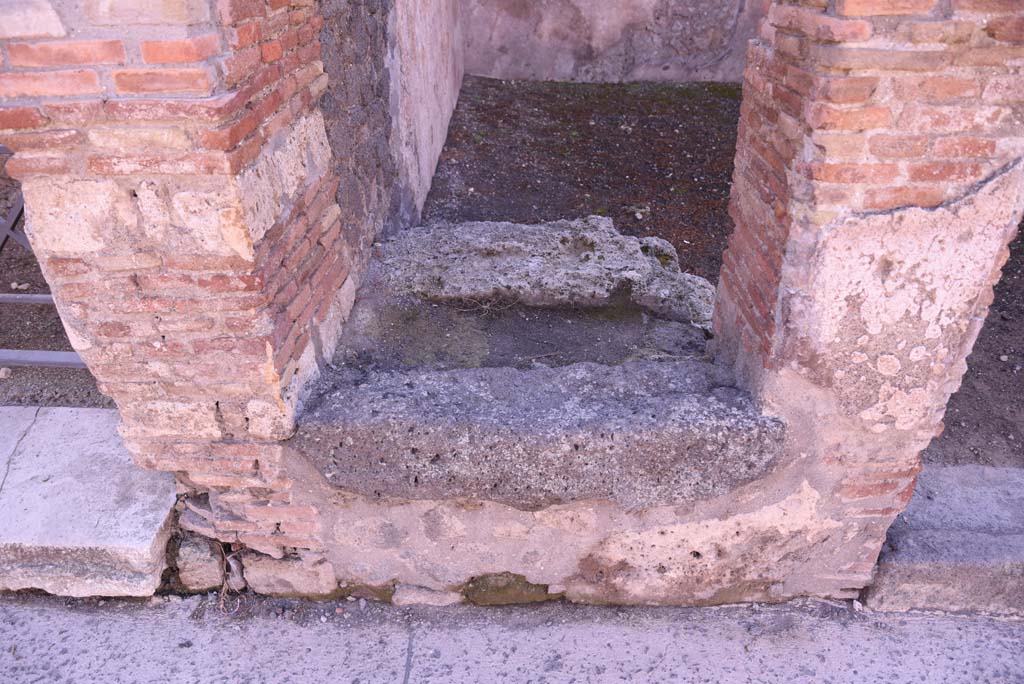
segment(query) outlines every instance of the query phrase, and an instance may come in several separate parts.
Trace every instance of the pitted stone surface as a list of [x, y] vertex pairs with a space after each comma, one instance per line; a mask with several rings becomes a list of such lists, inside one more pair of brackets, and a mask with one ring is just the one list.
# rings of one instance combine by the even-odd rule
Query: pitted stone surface
[[0, 408], [0, 425], [4, 426], [0, 457], [0, 590], [38, 589], [64, 596], [148, 596], [158, 587], [165, 564], [165, 548], [170, 535], [171, 512], [177, 497], [172, 474], [144, 471], [134, 466], [117, 433], [118, 413], [108, 409], [27, 408]]
[[492, 222], [467, 223], [451, 226], [440, 225], [407, 231], [381, 246], [380, 258], [385, 286], [391, 292], [417, 295], [434, 301], [452, 301], [480, 305], [492, 302], [511, 302], [531, 306], [603, 306], [623, 298], [667, 318], [710, 329], [715, 289], [706, 279], [680, 272], [675, 249], [663, 239], [626, 237], [617, 232], [610, 218], [592, 216], [587, 219], [532, 225]]
[[965, 611], [1024, 616], [1024, 470], [969, 465], [952, 467], [927, 467], [923, 472], [913, 499], [891, 528], [879, 562], [877, 576], [865, 595], [868, 605], [878, 610], [896, 611], [917, 610]]
[[782, 453], [783, 429], [779, 421], [761, 416], [716, 365], [694, 361], [646, 362], [609, 366], [586, 364], [525, 371], [512, 368], [465, 369], [442, 372], [396, 372], [341, 378], [301, 420], [298, 434], [288, 444], [311, 457], [332, 484], [346, 491], [421, 499], [483, 499], [528, 509], [581, 500], [609, 500], [629, 509], [694, 501], [720, 495], [765, 475]]

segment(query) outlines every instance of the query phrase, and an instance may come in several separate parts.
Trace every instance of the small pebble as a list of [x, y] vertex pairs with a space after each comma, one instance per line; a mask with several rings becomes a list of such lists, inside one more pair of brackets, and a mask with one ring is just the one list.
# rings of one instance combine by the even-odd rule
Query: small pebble
[[0, 379], [6, 379], [10, 377], [12, 373], [11, 368], [6, 367], [2, 367], [0, 370]]
[[339, 607], [335, 609], [335, 613], [339, 615], [344, 614], [345, 612], [344, 608]]
[[1000, 357], [1000, 361], [1005, 362], [1007, 362], [1009, 359], [1010, 358], [1006, 355], [1001, 355]]
[[361, 598], [360, 600], [359, 598], [359, 607], [361, 611], [364, 611], [366, 607], [366, 600]]
[[322, 615], [320, 618], [320, 622], [322, 623], [326, 623], [328, 621], [328, 617], [326, 615]]

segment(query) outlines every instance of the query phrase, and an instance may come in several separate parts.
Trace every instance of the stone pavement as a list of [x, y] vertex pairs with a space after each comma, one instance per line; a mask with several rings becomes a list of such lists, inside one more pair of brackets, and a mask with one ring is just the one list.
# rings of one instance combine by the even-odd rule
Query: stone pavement
[[134, 466], [117, 433], [118, 415], [114, 410], [22, 407], [0, 407], [0, 590], [34, 588], [65, 596], [148, 596], [157, 589], [165, 563], [165, 550], [170, 534], [171, 512], [177, 498], [172, 474], [144, 471]]
[[978, 617], [858, 612], [845, 603], [798, 601], [788, 605], [685, 609], [616, 609], [552, 604], [529, 608], [397, 608], [379, 604], [351, 602], [322, 604], [266, 599], [247, 603], [233, 616], [222, 613], [214, 596], [142, 602], [126, 600], [88, 601], [0, 595], [0, 680], [6, 684], [59, 681], [111, 684], [222, 682], [233, 684], [395, 683], [460, 682], [609, 683], [711, 682], [717, 684], [902, 684], [1019, 684], [1024, 681], [1024, 622]]

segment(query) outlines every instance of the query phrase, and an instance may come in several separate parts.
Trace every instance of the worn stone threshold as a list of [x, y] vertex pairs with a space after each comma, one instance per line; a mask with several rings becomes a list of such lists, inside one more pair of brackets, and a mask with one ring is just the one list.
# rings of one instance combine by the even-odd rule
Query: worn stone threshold
[[176, 495], [174, 477], [168, 473], [145, 471], [135, 467], [117, 432], [118, 416], [115, 410], [26, 407], [0, 407], [0, 530], [0, 590], [38, 589], [61, 596], [150, 596], [160, 584]]

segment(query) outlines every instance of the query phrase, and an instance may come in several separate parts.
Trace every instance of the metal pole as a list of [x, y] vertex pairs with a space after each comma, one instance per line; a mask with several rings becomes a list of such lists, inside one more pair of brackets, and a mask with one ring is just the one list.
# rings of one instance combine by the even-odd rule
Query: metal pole
[[0, 293], [0, 304], [40, 305], [53, 305], [54, 301], [51, 294], [14, 294]]
[[0, 366], [9, 367], [14, 366], [60, 368], [74, 368], [83, 369], [87, 367], [76, 352], [41, 351], [35, 350], [16, 350], [0, 349]]

